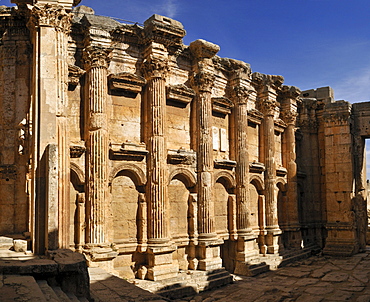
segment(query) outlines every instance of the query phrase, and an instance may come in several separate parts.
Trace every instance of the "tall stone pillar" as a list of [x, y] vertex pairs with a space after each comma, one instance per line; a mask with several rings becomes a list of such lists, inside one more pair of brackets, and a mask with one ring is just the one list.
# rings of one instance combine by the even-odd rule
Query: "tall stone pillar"
[[108, 198], [108, 144], [107, 121], [107, 96], [108, 92], [107, 83], [107, 70], [110, 60], [109, 56], [111, 49], [104, 48], [100, 46], [89, 46], [84, 49], [84, 57], [86, 65], [87, 83], [87, 87], [88, 91], [85, 105], [86, 115], [86, 130], [85, 137], [87, 146], [86, 175], [86, 212], [87, 226], [86, 241], [91, 247], [100, 246], [107, 244], [105, 220], [106, 218], [106, 205]]
[[168, 245], [169, 240], [168, 227], [168, 217], [166, 217], [166, 213], [168, 205], [167, 182], [166, 150], [165, 131], [166, 93], [165, 87], [166, 79], [166, 74], [168, 70], [167, 62], [165, 59], [153, 58], [148, 58], [144, 63], [143, 69], [145, 73], [148, 82], [146, 92], [148, 111], [148, 146], [149, 150], [148, 171], [148, 188], [149, 198], [148, 211], [149, 215], [148, 224], [148, 244], [154, 246]]
[[214, 218], [213, 191], [213, 164], [212, 131], [212, 107], [211, 94], [215, 79], [212, 58], [219, 50], [219, 46], [203, 40], [196, 40], [190, 44], [190, 49], [195, 59], [195, 63], [193, 66], [193, 74], [191, 80], [193, 88], [196, 93], [196, 134], [197, 162], [198, 190], [198, 259], [199, 257], [198, 269], [205, 270], [218, 268], [222, 266], [220, 255], [219, 241], [215, 232]]
[[[256, 93], [253, 87], [250, 86], [250, 66], [239, 61], [234, 71], [230, 82], [231, 88], [230, 94], [234, 104], [235, 146], [235, 159], [237, 163], [235, 170], [236, 182], [236, 219], [238, 239], [235, 273], [244, 269], [245, 263], [258, 255], [258, 251], [256, 241], [257, 236], [253, 234], [249, 219], [250, 211], [249, 184], [249, 162], [248, 139], [248, 101], [250, 97], [255, 96]], [[241, 264], [241, 268], [237, 267]]]
[[[67, 121], [66, 122], [68, 98], [67, 100], [67, 92], [68, 72], [67, 59], [68, 36], [71, 24], [71, 15], [67, 13], [62, 5], [45, 4], [47, 5], [34, 5], [28, 12], [29, 16], [28, 26], [31, 32], [31, 38], [33, 46], [33, 57], [34, 63], [32, 96], [34, 160], [32, 170], [36, 180], [32, 187], [34, 202], [34, 207], [37, 218], [35, 222], [35, 250], [41, 253], [48, 249], [67, 248], [69, 243], [69, 143]], [[48, 177], [48, 167], [54, 167], [58, 177]], [[57, 190], [57, 194], [50, 194], [46, 193]], [[55, 217], [52, 221], [47, 217]]]
[[278, 223], [277, 203], [276, 194], [276, 173], [275, 150], [274, 118], [278, 103], [276, 100], [277, 96], [277, 92], [284, 80], [282, 76], [278, 76], [266, 75], [258, 73], [254, 73], [252, 76], [253, 81], [256, 86], [258, 95], [258, 105], [259, 109], [264, 115], [263, 123], [262, 123], [264, 142], [263, 140], [264, 148], [265, 173], [264, 177], [265, 183], [265, 196], [266, 218], [266, 231], [267, 233], [265, 242], [267, 246], [267, 253], [272, 254], [278, 253], [279, 249], [279, 236], [281, 233]]
[[282, 120], [287, 124], [284, 134], [284, 153], [283, 164], [287, 170], [287, 215], [288, 219], [287, 223], [284, 227], [284, 232], [288, 237], [287, 241], [289, 244], [288, 248], [300, 248], [302, 238], [300, 230], [298, 203], [297, 170], [296, 155], [296, 142], [295, 135], [297, 114], [297, 104], [299, 101], [300, 90], [296, 87], [292, 86], [283, 86], [280, 95], [280, 101], [282, 110], [281, 115]]

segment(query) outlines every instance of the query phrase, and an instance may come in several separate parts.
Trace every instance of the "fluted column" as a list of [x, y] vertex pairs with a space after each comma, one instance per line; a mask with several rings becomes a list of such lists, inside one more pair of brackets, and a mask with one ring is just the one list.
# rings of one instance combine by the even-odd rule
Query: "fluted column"
[[264, 154], [265, 172], [264, 176], [265, 186], [266, 227], [267, 234], [266, 238], [267, 250], [268, 253], [277, 253], [279, 249], [278, 240], [275, 236], [281, 233], [278, 223], [278, 219], [276, 193], [276, 174], [275, 151], [274, 117], [278, 103], [276, 100], [277, 96], [277, 92], [283, 81], [283, 77], [279, 76], [266, 75], [258, 73], [253, 73], [253, 80], [258, 92], [258, 105], [259, 109], [264, 115], [263, 123], [262, 123], [264, 142]]
[[284, 134], [285, 145], [284, 156], [284, 165], [287, 170], [287, 203], [288, 207], [287, 210], [288, 222], [285, 230], [283, 231], [288, 232], [289, 239], [288, 242], [289, 247], [294, 248], [300, 248], [302, 237], [300, 231], [298, 205], [297, 169], [296, 156], [296, 142], [295, 135], [297, 114], [297, 103], [301, 91], [297, 88], [293, 86], [283, 86], [280, 95], [280, 101], [282, 108], [281, 117], [287, 125]]
[[86, 102], [86, 140], [87, 148], [86, 173], [87, 193], [86, 198], [87, 228], [86, 241], [93, 246], [106, 243], [106, 230], [105, 226], [106, 212], [106, 203], [108, 199], [108, 146], [107, 123], [107, 70], [109, 63], [109, 55], [111, 50], [97, 46], [89, 46], [84, 49], [84, 58], [86, 63], [88, 91]]
[[149, 193], [148, 211], [149, 215], [148, 224], [148, 241], [149, 245], [159, 245], [168, 243], [169, 239], [168, 228], [168, 218], [166, 215], [168, 206], [167, 182], [166, 149], [165, 134], [166, 98], [165, 86], [167, 70], [168, 72], [167, 60], [158, 58], [149, 58], [144, 62], [143, 69], [148, 82], [147, 87], [148, 123], [148, 146], [149, 150], [148, 167], [148, 187]]
[[199, 207], [198, 214], [198, 220], [199, 240], [206, 240], [215, 237], [214, 215], [211, 203], [212, 199], [213, 163], [212, 134], [211, 127], [212, 129], [212, 114], [211, 91], [214, 81], [214, 75], [210, 73], [200, 72], [194, 77], [195, 89], [197, 91], [196, 102], [198, 141], [197, 147], [198, 147], [197, 157], [198, 181], [199, 186], [198, 193], [198, 203]]
[[249, 95], [252, 91], [245, 87], [237, 86], [233, 90], [233, 98], [235, 105], [235, 158], [237, 163], [235, 171], [236, 181], [236, 191], [237, 213], [237, 229], [240, 236], [250, 235], [252, 231], [249, 220], [249, 215], [250, 213], [248, 204], [249, 200], [249, 163], [248, 140], [248, 112], [247, 103]]

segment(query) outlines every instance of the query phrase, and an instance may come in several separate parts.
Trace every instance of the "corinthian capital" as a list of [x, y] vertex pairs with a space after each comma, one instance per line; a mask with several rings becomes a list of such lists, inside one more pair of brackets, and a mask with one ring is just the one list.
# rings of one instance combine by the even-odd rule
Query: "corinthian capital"
[[30, 12], [29, 23], [28, 21], [28, 26], [31, 30], [38, 27], [53, 27], [57, 29], [66, 33], [69, 33], [71, 28], [71, 14], [68, 14], [62, 6], [58, 5], [52, 5], [48, 4], [43, 6], [35, 5]]
[[144, 61], [142, 67], [142, 71], [145, 76], [147, 79], [154, 78], [165, 78], [169, 70], [168, 64], [168, 60], [164, 59], [156, 58], [149, 58], [145, 60]]
[[89, 46], [84, 49], [83, 53], [83, 57], [88, 68], [101, 67], [108, 68], [111, 58], [111, 54], [112, 50], [111, 48], [107, 48], [100, 46]]
[[194, 74], [191, 78], [191, 82], [194, 89], [200, 91], [207, 92], [211, 92], [212, 89], [214, 84], [215, 79], [215, 75], [211, 73], [202, 71], [201, 72]]
[[280, 115], [281, 118], [286, 124], [291, 125], [296, 123], [296, 118], [297, 120], [298, 113], [293, 111], [282, 111]]
[[274, 99], [270, 98], [265, 98], [267, 99], [259, 99], [258, 104], [258, 109], [265, 115], [274, 115], [276, 107], [278, 106], [278, 102]]
[[231, 88], [230, 93], [231, 98], [234, 102], [235, 104], [239, 104], [239, 105], [247, 103], [250, 95], [255, 91], [250, 89], [249, 89], [246, 87], [238, 85]]

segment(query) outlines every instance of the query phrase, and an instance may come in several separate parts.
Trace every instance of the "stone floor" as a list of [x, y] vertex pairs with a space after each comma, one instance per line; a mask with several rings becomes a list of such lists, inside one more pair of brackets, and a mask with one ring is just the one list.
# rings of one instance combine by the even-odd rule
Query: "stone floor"
[[[324, 256], [314, 256], [279, 269], [275, 271], [271, 271], [254, 277], [247, 277], [235, 276], [236, 281], [232, 284], [210, 291], [206, 291], [195, 296], [174, 300], [178, 302], [184, 302], [241, 301], [270, 302], [285, 301], [309, 302], [342, 301], [356, 301], [361, 302], [370, 301], [370, 247], [365, 252], [348, 258], [336, 258]], [[163, 297], [163, 300], [156, 295], [143, 294], [142, 289], [128, 286], [124, 289], [114, 284], [121, 281], [112, 277], [106, 278], [102, 275], [98, 277], [91, 274], [91, 289], [96, 301], [169, 301]], [[119, 287], [121, 292], [116, 292]], [[104, 294], [101, 297], [99, 291]]]

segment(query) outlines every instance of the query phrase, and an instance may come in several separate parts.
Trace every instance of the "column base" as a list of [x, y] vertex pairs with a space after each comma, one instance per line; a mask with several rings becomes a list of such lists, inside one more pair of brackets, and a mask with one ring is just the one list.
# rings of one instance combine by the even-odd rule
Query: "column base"
[[265, 236], [265, 242], [267, 249], [267, 254], [278, 254], [280, 249], [280, 237], [282, 233], [282, 231], [278, 228], [268, 229], [266, 228], [267, 233]]
[[323, 254], [333, 256], [350, 256], [359, 252], [358, 242], [355, 242], [357, 241], [353, 239], [343, 240], [344, 239], [339, 240], [327, 239], [326, 242], [325, 246], [323, 250]]
[[158, 281], [167, 279], [177, 277], [179, 269], [178, 262], [173, 260], [173, 252], [175, 251], [175, 247], [169, 246], [164, 247], [148, 248], [148, 264], [147, 279], [154, 281]]
[[197, 247], [197, 257], [199, 261], [198, 264], [198, 269], [200, 270], [204, 270], [204, 271], [217, 269], [222, 268], [222, 260], [220, 256], [220, 246], [223, 242], [223, 240], [218, 240], [214, 241], [205, 241], [207, 242], [200, 241], [198, 246]]
[[98, 267], [107, 270], [108, 272], [112, 272], [114, 268], [113, 267], [113, 262], [112, 260], [118, 256], [118, 252], [115, 251], [108, 247], [85, 246], [83, 250], [83, 253], [86, 257], [88, 264], [89, 267]]

